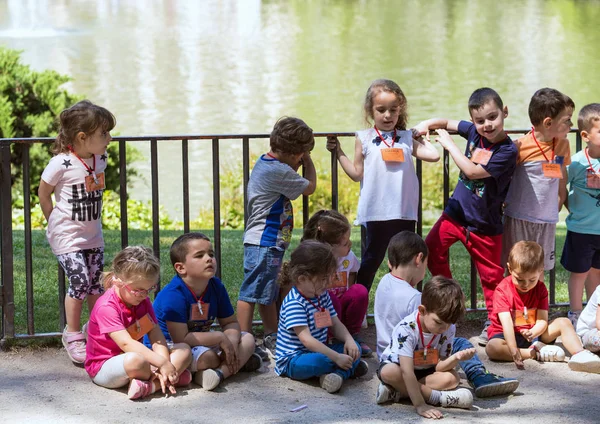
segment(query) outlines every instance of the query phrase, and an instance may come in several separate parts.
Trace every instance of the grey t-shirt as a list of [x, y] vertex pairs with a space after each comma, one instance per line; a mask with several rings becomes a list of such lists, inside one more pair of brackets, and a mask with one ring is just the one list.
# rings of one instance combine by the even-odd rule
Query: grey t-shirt
[[274, 246], [285, 250], [290, 243], [293, 227], [293, 209], [291, 200], [298, 198], [309, 185], [309, 181], [301, 176], [288, 165], [263, 154], [257, 161], [251, 173], [248, 185], [248, 219], [244, 236], [244, 244], [249, 244], [263, 246]]

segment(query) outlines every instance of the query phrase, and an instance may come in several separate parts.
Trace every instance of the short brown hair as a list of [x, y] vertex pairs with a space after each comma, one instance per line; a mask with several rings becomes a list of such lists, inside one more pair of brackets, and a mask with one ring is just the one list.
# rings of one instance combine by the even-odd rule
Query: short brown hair
[[270, 147], [273, 152], [280, 152], [286, 154], [298, 154], [312, 151], [315, 143], [312, 129], [301, 119], [293, 117], [281, 117], [276, 123], [270, 136]]
[[423, 253], [423, 260], [428, 256], [428, 249], [426, 244], [422, 238], [417, 234], [411, 231], [403, 231], [391, 237], [388, 247], [388, 259], [392, 267], [396, 268], [400, 266], [409, 264], [419, 253]]
[[181, 262], [181, 263], [185, 262], [185, 258], [188, 253], [188, 243], [193, 240], [205, 240], [210, 242], [210, 238], [202, 233], [196, 232], [191, 232], [182, 235], [177, 238], [173, 243], [170, 249], [170, 257], [172, 265], [175, 266], [176, 263]]
[[548, 117], [552, 119], [556, 118], [560, 113], [569, 108], [574, 109], [575, 105], [572, 99], [568, 96], [555, 89], [545, 87], [536, 91], [530, 100], [528, 112], [529, 114], [530, 122], [535, 126], [542, 124], [543, 120]]
[[595, 122], [600, 121], [600, 103], [593, 103], [585, 106], [581, 109], [579, 113], [577, 122], [579, 131], [587, 131], [589, 132], [594, 125]]
[[445, 323], [455, 324], [465, 313], [465, 301], [463, 292], [461, 287], [455, 280], [438, 275], [433, 277], [429, 282], [424, 285], [421, 299], [421, 303], [429, 313], [434, 313]]
[[488, 87], [481, 87], [483, 88], [476, 89], [471, 95], [468, 102], [468, 109], [470, 113], [474, 110], [479, 110], [484, 107], [487, 103], [492, 102], [500, 109], [502, 110], [504, 106], [501, 98], [495, 90]]
[[329, 244], [324, 243], [314, 240], [307, 240], [302, 242], [291, 254], [290, 261], [283, 264], [279, 276], [279, 284], [284, 287], [295, 285], [299, 277], [303, 275], [308, 277], [317, 276], [324, 276], [332, 274], [336, 271], [337, 265], [337, 261]]
[[525, 273], [536, 272], [544, 268], [544, 250], [537, 242], [531, 241], [518, 241], [511, 249], [508, 258], [508, 263], [511, 269], [511, 270]]

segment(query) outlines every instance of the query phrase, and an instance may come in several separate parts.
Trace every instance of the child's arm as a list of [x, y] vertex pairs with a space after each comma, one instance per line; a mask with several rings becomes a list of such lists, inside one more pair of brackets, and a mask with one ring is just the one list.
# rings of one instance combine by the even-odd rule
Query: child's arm
[[536, 324], [530, 329], [526, 330], [521, 330], [521, 334], [530, 342], [537, 337], [543, 334], [547, 330], [548, 326], [548, 311], [544, 310], [538, 309], [537, 312]]
[[353, 360], [351, 356], [344, 354], [338, 353], [328, 347], [313, 337], [308, 326], [297, 326], [292, 328], [302, 343], [309, 351], [323, 354], [335, 363], [339, 367], [345, 370], [352, 368]]
[[487, 178], [491, 176], [480, 164], [476, 164], [466, 157], [460, 149], [456, 145], [451, 137], [446, 130], [442, 129], [437, 130], [439, 136], [435, 139], [440, 143], [444, 149], [448, 151], [456, 164], [466, 177], [472, 180]]
[[241, 338], [241, 330], [236, 315], [234, 314], [226, 318], [219, 318], [218, 321], [224, 334], [231, 344], [232, 350], [229, 355], [225, 351], [225, 357], [226, 363], [230, 370], [233, 374], [237, 373], [240, 367], [238, 359], [238, 349]]
[[304, 176], [309, 182], [309, 184], [302, 194], [307, 196], [312, 194], [315, 192], [317, 183], [316, 176], [316, 170], [314, 164], [310, 155], [310, 152], [305, 152], [302, 161], [302, 165], [304, 169]]
[[337, 137], [328, 137], [327, 142], [327, 149], [330, 151], [336, 151], [339, 162], [345, 172], [353, 181], [358, 182], [362, 181], [364, 166], [364, 157], [362, 151], [362, 144], [359, 138], [356, 136], [354, 160], [353, 163], [345, 154]]
[[51, 195], [54, 191], [55, 187], [47, 183], [41, 178], [38, 191], [39, 203], [46, 220], [48, 220], [51, 213], [53, 209], [53, 204], [52, 200]]
[[476, 352], [475, 348], [470, 348], [457, 352], [449, 357], [443, 360], [439, 361], [436, 367], [436, 372], [446, 372], [450, 371], [456, 367], [460, 361], [462, 361], [470, 359], [474, 356]]
[[402, 378], [407, 390], [410, 399], [418, 414], [427, 418], [443, 418], [441, 412], [427, 404], [426, 403], [423, 397], [420, 389], [420, 385], [415, 375], [414, 371], [413, 358], [405, 356], [400, 356], [399, 359]]
[[524, 365], [519, 348], [517, 347], [514, 329], [514, 324], [510, 312], [501, 312], [497, 314], [502, 325], [504, 337], [505, 340], [510, 353], [517, 368], [520, 369], [524, 369]]
[[337, 316], [332, 318], [332, 332], [335, 338], [344, 341], [344, 352], [348, 355], [352, 357], [353, 361], [355, 361], [360, 358], [360, 353], [355, 341], [348, 331], [344, 324], [341, 322]]
[[[174, 365], [170, 361], [170, 352], [165, 338], [159, 326], [160, 325], [155, 325], [153, 329], [148, 333], [148, 337], [152, 345], [152, 351], [165, 358], [168, 360], [170, 365]], [[167, 371], [163, 368], [157, 367], [159, 372], [157, 375], [161, 385], [162, 392], [166, 393], [167, 387], [172, 394], [176, 392], [173, 385], [176, 381], [172, 380]]]
[[429, 139], [420, 137], [422, 139], [420, 140], [413, 138], [413, 148], [412, 155], [418, 159], [428, 162], [436, 162], [440, 160], [440, 156], [436, 148], [430, 143]]
[[567, 167], [563, 165], [562, 170], [562, 177], [559, 181], [558, 198], [558, 210], [560, 211], [565, 203], [567, 199], [568, 195], [567, 186], [567, 180], [568, 176], [567, 171]]
[[174, 343], [185, 343], [192, 347], [197, 346], [214, 346], [219, 345], [224, 351], [228, 342], [230, 344], [229, 340], [222, 331], [196, 332], [189, 332], [186, 323], [182, 323], [167, 321], [167, 328]]
[[458, 131], [458, 126], [460, 121], [456, 120], [452, 120], [440, 118], [433, 118], [428, 120], [423, 121], [416, 126], [414, 128], [418, 131], [420, 135], [425, 135], [427, 140], [429, 137], [429, 131], [437, 129], [445, 129], [449, 131]]

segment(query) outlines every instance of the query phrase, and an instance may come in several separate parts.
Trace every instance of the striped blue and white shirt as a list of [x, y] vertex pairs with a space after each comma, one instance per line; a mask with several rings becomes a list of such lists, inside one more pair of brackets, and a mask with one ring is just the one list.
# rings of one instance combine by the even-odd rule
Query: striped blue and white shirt
[[328, 310], [332, 318], [337, 315], [327, 291], [315, 298], [310, 298], [310, 302], [302, 296], [295, 286], [294, 286], [282, 303], [279, 322], [276, 349], [276, 362], [275, 371], [279, 376], [284, 372], [290, 359], [297, 355], [310, 352], [302, 343], [294, 331], [294, 327], [304, 326], [308, 326], [311, 334], [314, 338], [323, 343], [327, 342], [328, 327], [320, 328], [316, 327], [314, 316], [315, 312], [319, 311], [318, 305]]

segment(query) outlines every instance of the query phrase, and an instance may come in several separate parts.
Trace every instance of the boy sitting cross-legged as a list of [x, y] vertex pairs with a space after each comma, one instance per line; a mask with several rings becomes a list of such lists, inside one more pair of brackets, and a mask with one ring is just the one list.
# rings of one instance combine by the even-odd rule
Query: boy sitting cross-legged
[[[392, 331], [391, 343], [383, 352], [377, 375], [383, 383], [392, 387], [398, 393], [398, 397], [409, 397], [419, 415], [428, 418], [442, 418], [441, 412], [431, 406], [470, 408], [472, 404], [472, 393], [467, 389], [462, 388], [455, 390], [460, 380], [458, 375], [454, 369], [459, 362], [474, 357], [475, 348], [468, 349], [452, 354], [452, 348], [455, 332], [454, 323], [465, 313], [464, 298], [461, 287], [453, 279], [437, 276], [425, 285], [419, 308], [401, 321]], [[378, 404], [381, 392], [378, 389]]]
[[568, 318], [557, 318], [548, 324], [548, 292], [540, 277], [544, 270], [544, 251], [538, 243], [531, 241], [520, 241], [514, 245], [509, 254], [507, 265], [510, 275], [499, 283], [494, 294], [493, 303], [494, 307], [488, 332], [489, 342], [486, 347], [486, 352], [491, 360], [513, 361], [518, 369], [524, 369], [523, 359], [533, 359], [550, 362], [562, 362], [565, 358], [565, 352], [558, 346], [546, 344], [553, 343], [560, 336], [564, 347], [572, 354], [568, 367], [575, 371], [579, 371], [600, 373], [600, 358], [589, 351], [584, 350], [581, 342]]
[[[397, 324], [407, 316], [416, 311], [421, 302], [421, 294], [415, 287], [424, 277], [427, 266], [428, 249], [424, 241], [418, 234], [410, 232], [402, 232], [392, 237], [388, 249], [388, 262], [391, 272], [385, 275], [379, 283], [375, 296], [375, 320], [377, 331], [377, 353], [380, 360], [385, 349], [390, 343], [392, 331]], [[510, 394], [519, 387], [519, 381], [511, 378], [504, 378], [488, 372], [476, 354], [472, 358], [459, 362], [470, 384], [475, 389], [475, 393], [478, 398]], [[377, 402], [381, 403], [396, 399], [400, 396], [390, 387], [382, 383], [378, 388]], [[452, 353], [456, 353], [462, 350], [474, 348], [470, 341], [461, 337], [456, 337], [452, 345]]]
[[[186, 343], [192, 347], [192, 356], [191, 371], [196, 373], [194, 381], [206, 390], [213, 390], [226, 378], [240, 371], [256, 371], [262, 363], [260, 356], [254, 353], [254, 338], [250, 333], [240, 332], [240, 328], [226, 289], [219, 279], [215, 277], [216, 266], [212, 245], [208, 237], [200, 233], [188, 233], [177, 238], [172, 245], [170, 251], [171, 260], [177, 274], [158, 294], [153, 304], [160, 326], [168, 341], [179, 343]], [[222, 331], [211, 331], [211, 326], [216, 318]]]

